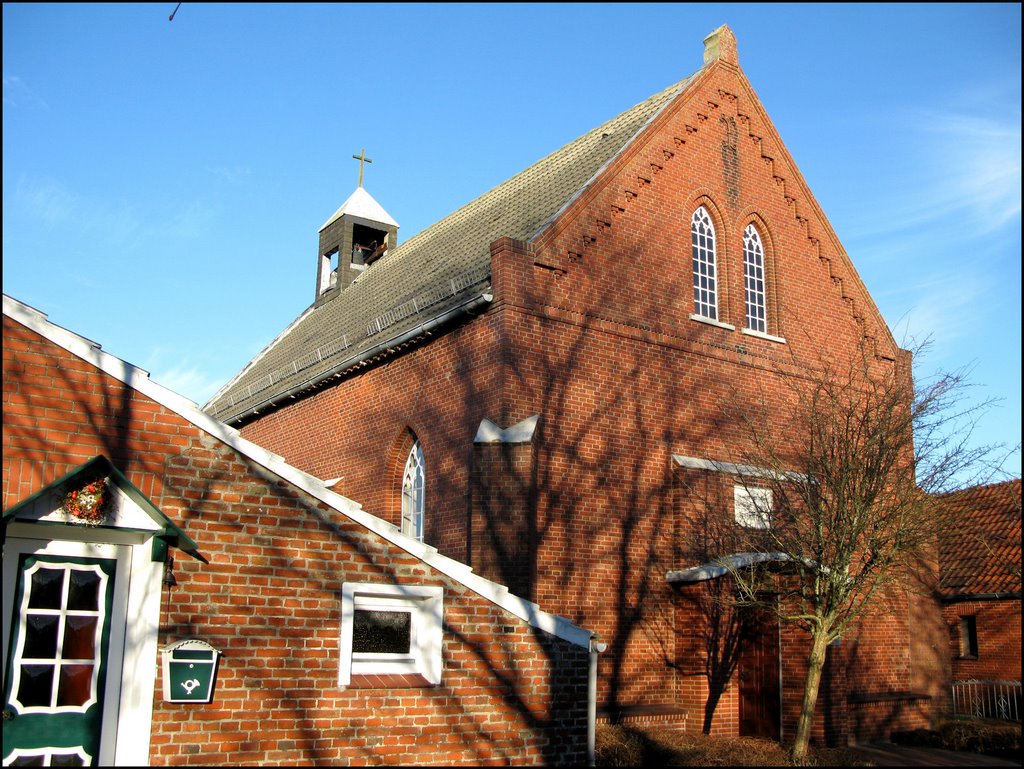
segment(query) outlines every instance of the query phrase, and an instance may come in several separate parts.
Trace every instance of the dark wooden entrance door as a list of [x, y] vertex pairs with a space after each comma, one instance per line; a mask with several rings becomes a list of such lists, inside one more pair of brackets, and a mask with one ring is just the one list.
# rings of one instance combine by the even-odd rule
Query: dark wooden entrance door
[[738, 666], [739, 680], [739, 732], [741, 736], [759, 737], [776, 740], [780, 739], [780, 653], [778, 620], [771, 612], [752, 612], [745, 623], [745, 635]]

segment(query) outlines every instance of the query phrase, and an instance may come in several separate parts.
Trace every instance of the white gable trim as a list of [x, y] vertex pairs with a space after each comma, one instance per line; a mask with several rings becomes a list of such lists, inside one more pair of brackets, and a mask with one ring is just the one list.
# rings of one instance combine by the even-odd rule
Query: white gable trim
[[359, 504], [328, 489], [321, 480], [287, 464], [282, 458], [241, 437], [237, 430], [203, 412], [190, 400], [151, 380], [147, 372], [101, 350], [99, 345], [49, 321], [46, 315], [4, 294], [3, 300], [4, 314], [85, 361], [176, 413], [200, 429], [217, 438], [259, 465], [356, 523], [414, 556], [426, 564], [536, 628], [588, 650], [593, 633], [562, 617], [545, 612], [533, 603], [510, 593], [507, 588], [473, 573], [471, 567], [441, 554], [434, 548], [405, 535], [395, 526], [362, 510]]

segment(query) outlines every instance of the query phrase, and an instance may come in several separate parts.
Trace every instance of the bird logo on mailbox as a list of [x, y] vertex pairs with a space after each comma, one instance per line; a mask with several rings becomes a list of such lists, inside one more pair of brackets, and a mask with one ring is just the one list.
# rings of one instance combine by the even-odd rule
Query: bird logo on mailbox
[[199, 640], [184, 640], [163, 649], [163, 696], [165, 702], [204, 703], [211, 703], [215, 682], [220, 652], [209, 644]]

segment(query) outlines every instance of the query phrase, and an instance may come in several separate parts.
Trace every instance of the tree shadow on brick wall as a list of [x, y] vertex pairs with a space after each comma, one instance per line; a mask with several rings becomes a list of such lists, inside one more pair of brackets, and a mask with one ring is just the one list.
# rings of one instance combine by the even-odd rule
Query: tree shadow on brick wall
[[[606, 281], [573, 284], [574, 267], [564, 275], [530, 262], [529, 255], [518, 255], [526, 261], [520, 268], [540, 296], [531, 297], [535, 306], [559, 306], [559, 313], [502, 311], [502, 397], [478, 391], [471, 376], [458, 382], [464, 403], [493, 403], [494, 412], [477, 412], [471, 415], [472, 431], [484, 417], [504, 429], [536, 416], [537, 428], [527, 442], [478, 444], [473, 448], [470, 490], [446, 485], [444, 493], [467, 494], [467, 558], [474, 569], [544, 608], [596, 632], [609, 649], [601, 658], [601, 703], [611, 715], [637, 705], [674, 703], [673, 671], [676, 667], [673, 595], [663, 575], [677, 563], [674, 544], [682, 534], [673, 496], [673, 452], [684, 446], [721, 445], [730, 428], [710, 394], [724, 388], [709, 368], [680, 362], [680, 349], [655, 333], [659, 312], [645, 296], [637, 296], [633, 305], [624, 305], [618, 288]], [[624, 264], [643, 260], [639, 247], [615, 257]], [[470, 368], [472, 351], [465, 348], [459, 368]], [[451, 441], [467, 439], [450, 433]]]
[[[687, 640], [696, 647], [694, 657], [703, 661], [701, 672], [708, 688], [703, 711], [702, 732], [711, 734], [719, 704], [738, 670], [744, 644], [754, 630], [750, 613], [742, 610], [730, 580], [718, 577], [677, 586], [678, 600], [688, 605], [688, 615], [697, 619], [696, 623], [676, 630], [685, 637], [678, 640], [685, 649]], [[733, 527], [725, 525], [721, 519], [727, 509], [721, 484], [708, 488], [710, 479], [703, 473], [680, 473], [685, 479], [680, 484], [683, 492], [691, 501], [694, 537], [679, 543], [680, 563], [709, 564], [724, 554], [739, 552], [741, 545]]]
[[[139, 438], [133, 435], [130, 426], [137, 415], [134, 390], [111, 378], [104, 378], [104, 386], [93, 387], [90, 383], [94, 376], [92, 366], [30, 332], [4, 316], [5, 339], [26, 338], [47, 356], [54, 356], [61, 364], [42, 363], [43, 358], [32, 352], [26, 355], [5, 354], [4, 369], [4, 446], [5, 462], [24, 461], [31, 463], [33, 491], [44, 487], [100, 453], [106, 455], [123, 473], [152, 470], [152, 466], [142, 462], [133, 449]], [[52, 397], [53, 392], [64, 394], [63, 401]]]
[[[10, 420], [5, 431], [5, 469], [16, 461], [33, 468], [32, 492], [97, 454], [104, 454], [172, 520], [190, 533], [210, 562], [206, 563], [179, 556], [173, 564], [174, 585], [164, 585], [158, 646], [199, 637], [224, 653], [213, 703], [200, 708], [156, 703], [152, 754], [155, 760], [207, 764], [226, 759], [241, 763], [299, 759], [303, 763], [336, 763], [340, 756], [372, 762], [415, 755], [419, 746], [432, 751], [435, 742], [421, 738], [420, 717], [401, 716], [374, 727], [367, 726], [382, 693], [338, 689], [340, 586], [345, 579], [389, 583], [423, 582], [423, 565], [396, 547], [390, 556], [375, 535], [184, 420], [153, 403], [130, 387], [53, 348], [45, 350], [56, 357], [44, 374], [5, 360], [5, 391], [47, 420]], [[451, 730], [459, 736], [459, 759], [516, 763], [528, 742], [507, 719], [495, 726], [473, 709], [481, 693], [518, 714], [523, 733], [546, 731], [568, 712], [580, 711], [585, 690], [586, 650], [575, 650], [575, 661], [547, 637], [544, 646], [553, 663], [571, 663], [582, 682], [546, 710], [536, 705], [547, 689], [543, 683], [522, 684], [515, 647], [494, 649], [493, 638], [481, 639], [452, 625], [448, 635], [463, 642], [476, 660], [469, 699], [461, 689], [445, 684], [408, 697], [424, 708], [436, 704], [446, 740]], [[543, 762], [556, 764], [568, 746], [538, 739]], [[455, 599], [461, 586], [438, 573], [430, 578], [449, 582], [447, 592]], [[495, 627], [511, 624], [496, 607], [490, 619]], [[369, 735], [360, 748], [350, 727], [355, 725]], [[339, 754], [339, 740], [355, 752]], [[561, 674], [551, 665], [552, 685]]]
[[[416, 755], [414, 747], [397, 754], [396, 742], [413, 733], [420, 748], [433, 751], [435, 744], [420, 733], [444, 725], [444, 736], [457, 735], [460, 760], [469, 752], [479, 763], [499, 759], [515, 764], [522, 744], [494, 734], [510, 730], [480, 712], [480, 695], [496, 698], [518, 715], [524, 733], [548, 731], [563, 716], [558, 707], [537, 708], [537, 691], [546, 687], [526, 683], [515, 648], [496, 649], [495, 636], [484, 638], [464, 630], [465, 620], [446, 620], [445, 636], [464, 645], [477, 662], [477, 672], [467, 672], [465, 659], [446, 673], [441, 684], [422, 693], [337, 688], [340, 619], [339, 585], [346, 580], [395, 584], [422, 583], [422, 566], [389, 558], [374, 535], [256, 465], [223, 448], [205, 448], [173, 462], [168, 484], [193, 501], [188, 516], [216, 535], [223, 562], [214, 561], [209, 568], [186, 563], [179, 582], [213, 573], [213, 581], [193, 586], [190, 605], [172, 611], [164, 632], [168, 639], [199, 636], [223, 647], [228, 663], [237, 658], [229, 687], [245, 689], [244, 708], [224, 713], [225, 740], [230, 739], [233, 724], [255, 705], [272, 716], [261, 730], [266, 737], [289, 741], [311, 763], [332, 763], [339, 757], [325, 742], [350, 738], [348, 748], [372, 763], [386, 757], [405, 763]], [[237, 588], [239, 579], [253, 588], [268, 580], [295, 586], [290, 594], [269, 599], [262, 592]], [[210, 617], [203, 612], [204, 592], [214, 592], [230, 614]], [[240, 502], [225, 502], [225, 489], [237, 489], [239, 477], [251, 478]], [[281, 665], [303, 672], [285, 686], [279, 686]], [[479, 689], [466, 691], [452, 679], [475, 674]], [[563, 746], [551, 745], [542, 756], [547, 763], [558, 763]], [[331, 717], [346, 724], [359, 723], [358, 736], [343, 726], [323, 726]], [[320, 558], [295, 557], [304, 546], [324, 555]], [[489, 620], [496, 626], [510, 624], [496, 608]], [[553, 663], [560, 658], [546, 639]], [[449, 585], [450, 596], [458, 594], [458, 585]], [[576, 668], [585, 669], [585, 650]], [[434, 705], [442, 715], [427, 717]], [[375, 701], [379, 712], [368, 715]], [[421, 714], [413, 718], [406, 707]], [[571, 701], [561, 707], [580, 707]], [[473, 625], [485, 621], [473, 616]], [[223, 689], [219, 697], [232, 696]]]

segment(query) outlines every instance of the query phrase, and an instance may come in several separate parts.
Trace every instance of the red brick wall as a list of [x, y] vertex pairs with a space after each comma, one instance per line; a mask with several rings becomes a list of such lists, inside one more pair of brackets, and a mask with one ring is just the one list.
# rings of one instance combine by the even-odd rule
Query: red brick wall
[[[4, 317], [4, 505], [5, 509], [99, 453], [107, 455], [142, 492], [195, 539], [208, 565], [175, 552], [176, 587], [164, 589], [159, 641], [161, 647], [185, 638], [201, 638], [223, 652], [214, 701], [206, 706], [163, 703], [160, 680], [156, 681], [151, 761], [161, 764], [377, 764], [582, 763], [586, 758], [586, 650], [548, 636], [311, 499], [173, 413]], [[440, 686], [425, 688], [339, 688], [340, 589], [344, 581], [443, 586], [445, 595], [444, 671]]]
[[468, 509], [469, 470], [473, 439], [483, 417], [494, 419], [499, 407], [501, 388], [499, 383], [501, 347], [496, 319], [489, 316], [471, 325], [458, 328], [411, 354], [388, 360], [337, 386], [318, 392], [283, 409], [269, 413], [242, 429], [243, 436], [283, 456], [290, 463], [324, 480], [342, 478], [334, 489], [363, 505], [364, 509], [400, 525], [400, 477], [408, 454], [399, 449], [409, 431], [420, 439], [428, 472], [426, 487], [426, 540], [457, 560], [468, 560], [465, 525]]
[[[948, 648], [952, 666], [952, 680], [967, 680], [971, 679], [1021, 681], [1021, 600], [1016, 599], [963, 601], [943, 605], [943, 615], [948, 631]], [[976, 659], [961, 658], [959, 638], [959, 618], [974, 615], [977, 629], [978, 655]]]
[[[672, 454], [738, 462], [747, 435], [734, 418], [736, 410], [759, 416], [766, 430], [784, 434], [789, 383], [817, 367], [823, 354], [847, 361], [865, 348], [874, 366], [891, 368], [901, 358], [868, 295], [746, 81], [735, 69], [722, 62], [701, 75], [689, 97], [658, 116], [642, 139], [632, 142], [533, 244], [500, 239], [491, 246], [493, 303], [484, 317], [243, 427], [243, 434], [320, 477], [346, 476], [341, 489], [372, 512], [394, 516], [378, 481], [389, 472], [388, 447], [408, 427], [423, 441], [427, 465], [427, 541], [499, 581], [514, 581], [529, 573], [533, 600], [598, 632], [610, 647], [601, 664], [600, 689], [603, 704], [674, 704], [691, 682], [675, 665], [677, 620], [664, 572], [679, 565], [676, 545], [695, 535], [676, 498]], [[506, 427], [537, 413], [541, 422], [533, 442], [530, 497], [510, 502], [505, 515], [526, 515], [533, 529], [524, 545], [520, 528], [503, 521], [518, 559], [514, 569], [502, 573], [501, 558], [471, 550], [479, 532], [475, 500], [493, 498], [474, 489], [472, 439], [482, 417]], [[911, 689], [911, 662], [905, 609], [862, 638], [858, 654], [871, 661], [870, 673], [851, 673], [850, 685]], [[694, 321], [689, 218], [698, 204], [707, 206], [716, 226], [720, 285], [719, 318], [733, 330]], [[740, 333], [744, 323], [741, 231], [754, 221], [764, 240], [769, 281], [769, 332], [786, 343]]]

